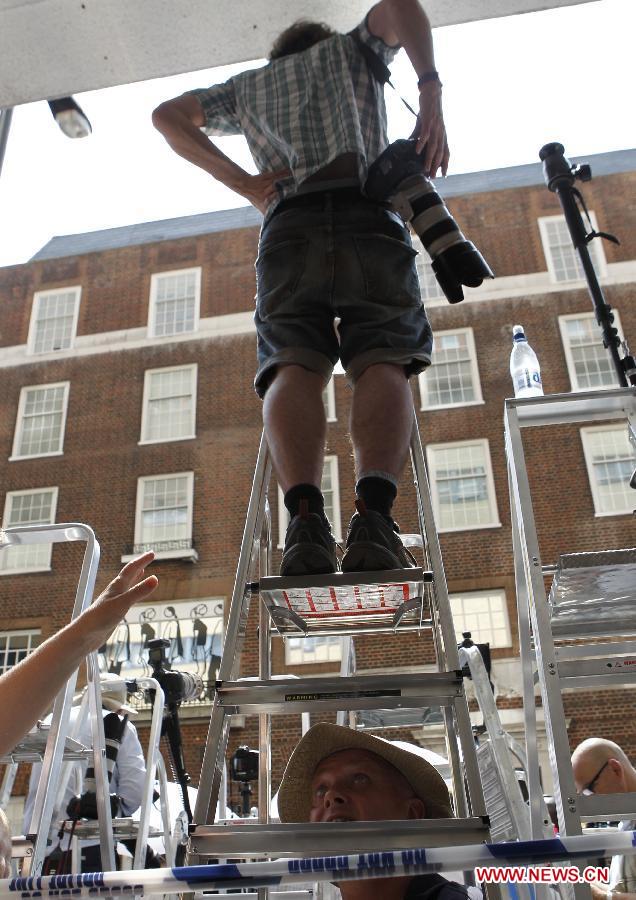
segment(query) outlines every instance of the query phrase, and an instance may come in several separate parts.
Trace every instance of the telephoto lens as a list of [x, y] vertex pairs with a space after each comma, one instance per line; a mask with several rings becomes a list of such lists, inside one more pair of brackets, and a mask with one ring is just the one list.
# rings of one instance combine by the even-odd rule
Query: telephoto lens
[[204, 686], [203, 681], [200, 675], [186, 672], [179, 673], [182, 679], [181, 700], [185, 702], [196, 699], [204, 693]]
[[416, 152], [414, 139], [394, 141], [370, 167], [365, 189], [367, 196], [377, 201], [387, 201], [411, 224], [431, 258], [433, 271], [449, 302], [455, 303], [465, 299], [462, 286], [477, 287], [487, 278], [494, 278], [494, 274], [479, 251], [463, 234], [429, 178], [421, 171], [422, 159]]
[[205, 686], [200, 675], [171, 669], [165, 653], [171, 642], [165, 639], [158, 638], [148, 641], [149, 661], [152, 671], [152, 675], [158, 682], [164, 693], [166, 705], [177, 704], [197, 699], [204, 693]]

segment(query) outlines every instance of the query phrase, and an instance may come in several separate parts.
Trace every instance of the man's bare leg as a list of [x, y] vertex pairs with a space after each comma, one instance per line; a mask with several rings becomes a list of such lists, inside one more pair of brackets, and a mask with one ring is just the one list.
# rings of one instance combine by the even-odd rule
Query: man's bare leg
[[281, 489], [285, 492], [296, 484], [310, 484], [320, 488], [322, 476], [326, 433], [326, 418], [322, 396], [324, 381], [323, 376], [297, 365], [286, 365], [279, 368], [265, 395], [263, 407], [264, 427], [273, 464]]
[[413, 423], [413, 401], [410, 387], [402, 366], [387, 364], [377, 364], [367, 368], [354, 384], [350, 429], [354, 450], [355, 471], [358, 479], [370, 472], [385, 472], [397, 483], [407, 458]]
[[367, 368], [355, 383], [351, 414], [351, 430], [357, 480], [356, 488], [358, 513], [352, 518], [347, 538], [347, 547], [342, 562], [343, 571], [367, 571], [395, 569], [413, 566], [416, 562], [401, 543], [391, 513], [399, 478], [407, 458], [413, 422], [413, 404], [411, 390], [402, 366], [387, 364], [377, 364]]
[[281, 566], [281, 575], [325, 574], [336, 570], [335, 544], [328, 523], [324, 516], [324, 500], [321, 489], [326, 431], [326, 418], [322, 396], [324, 381], [322, 376], [297, 365], [287, 365], [279, 368], [265, 395], [263, 411], [264, 426], [273, 464], [290, 516]]

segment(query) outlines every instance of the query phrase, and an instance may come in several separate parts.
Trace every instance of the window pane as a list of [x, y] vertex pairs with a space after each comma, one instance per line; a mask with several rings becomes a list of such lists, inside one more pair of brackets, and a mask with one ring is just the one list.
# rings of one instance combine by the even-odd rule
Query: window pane
[[39, 645], [40, 641], [40, 630], [31, 630], [29, 631], [17, 631], [13, 632], [9, 631], [2, 633], [0, 640], [0, 674], [7, 671], [23, 659]]
[[430, 257], [422, 248], [419, 253], [416, 259], [416, 264], [420, 286], [421, 294], [423, 300], [445, 299], [445, 296], [432, 269]]
[[433, 452], [433, 475], [437, 492], [439, 511], [439, 528], [468, 528], [495, 522], [494, 503], [490, 499], [484, 446], [479, 444], [457, 447], [435, 448]]
[[468, 331], [436, 335], [431, 365], [423, 376], [423, 385], [426, 407], [431, 408], [439, 406], [460, 405], [475, 401], [477, 397], [473, 381], [472, 350], [468, 337]]
[[472, 592], [464, 594], [454, 594], [449, 597], [455, 630], [458, 642], [462, 640], [462, 632], [470, 632], [473, 641], [481, 643], [490, 643], [491, 647], [506, 647], [511, 645], [511, 638], [506, 601], [505, 590], [482, 592]]
[[24, 408], [22, 419], [18, 426], [21, 430], [17, 456], [23, 456], [37, 455], [60, 451], [63, 421], [64, 400], [66, 388], [63, 384], [59, 386], [26, 390]]
[[286, 664], [291, 665], [307, 663], [336, 662], [340, 661], [342, 657], [342, 638], [335, 636], [319, 636], [308, 638], [289, 638], [285, 640], [286, 656]]
[[618, 386], [616, 374], [608, 351], [603, 347], [600, 329], [592, 316], [586, 316], [581, 318], [566, 320], [565, 325], [566, 334], [574, 366], [575, 386], [580, 389], [594, 389], [604, 387], [614, 387]]
[[71, 346], [73, 335], [73, 326], [75, 315], [75, 308], [78, 297], [75, 291], [40, 296], [37, 305], [37, 316], [34, 341], [34, 353], [41, 353], [65, 349]]
[[635, 463], [635, 457], [625, 428], [583, 432], [590, 454], [595, 485], [597, 512], [610, 513], [630, 513], [634, 507], [633, 490], [628, 486]]
[[188, 539], [191, 537], [189, 525], [189, 496], [187, 476], [173, 476], [165, 478], [145, 480], [143, 490], [143, 502], [141, 514], [141, 534], [137, 543], [150, 544], [167, 541]]
[[[53, 490], [20, 494], [16, 493], [9, 495], [8, 510], [5, 517], [4, 528], [52, 523]], [[48, 567], [50, 563], [51, 549], [51, 544], [36, 544], [38, 545], [14, 546], [9, 547], [0, 553], [0, 570], [24, 570]]]
[[155, 325], [154, 332], [156, 336], [165, 336], [194, 331], [195, 308], [196, 302], [196, 273], [190, 272], [171, 275], [164, 275], [156, 279], [155, 310]]
[[147, 376], [149, 380], [143, 440], [154, 441], [172, 440], [192, 436], [194, 431], [194, 411], [195, 407], [194, 388], [194, 368], [151, 373]]
[[[584, 272], [577, 253], [574, 248], [564, 217], [557, 217], [545, 221], [548, 250], [552, 260], [556, 281], [584, 280]], [[600, 257], [596, 242], [591, 242], [588, 247], [593, 265], [597, 275], [599, 277]]]

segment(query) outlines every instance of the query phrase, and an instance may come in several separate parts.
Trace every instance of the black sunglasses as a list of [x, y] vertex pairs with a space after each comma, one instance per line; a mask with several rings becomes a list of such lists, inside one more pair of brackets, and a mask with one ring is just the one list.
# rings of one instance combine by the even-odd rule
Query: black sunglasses
[[605, 769], [609, 763], [608, 759], [601, 768], [588, 784], [583, 787], [581, 793], [585, 795], [590, 795], [594, 793], [595, 786], [598, 780]]

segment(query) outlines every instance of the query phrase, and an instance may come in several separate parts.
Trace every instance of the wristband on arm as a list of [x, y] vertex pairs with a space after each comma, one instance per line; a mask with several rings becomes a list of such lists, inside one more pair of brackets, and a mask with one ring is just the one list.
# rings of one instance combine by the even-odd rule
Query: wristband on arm
[[425, 84], [430, 82], [435, 81], [439, 82], [441, 87], [441, 82], [437, 70], [432, 70], [428, 72], [423, 74], [419, 77], [417, 83], [419, 89]]

